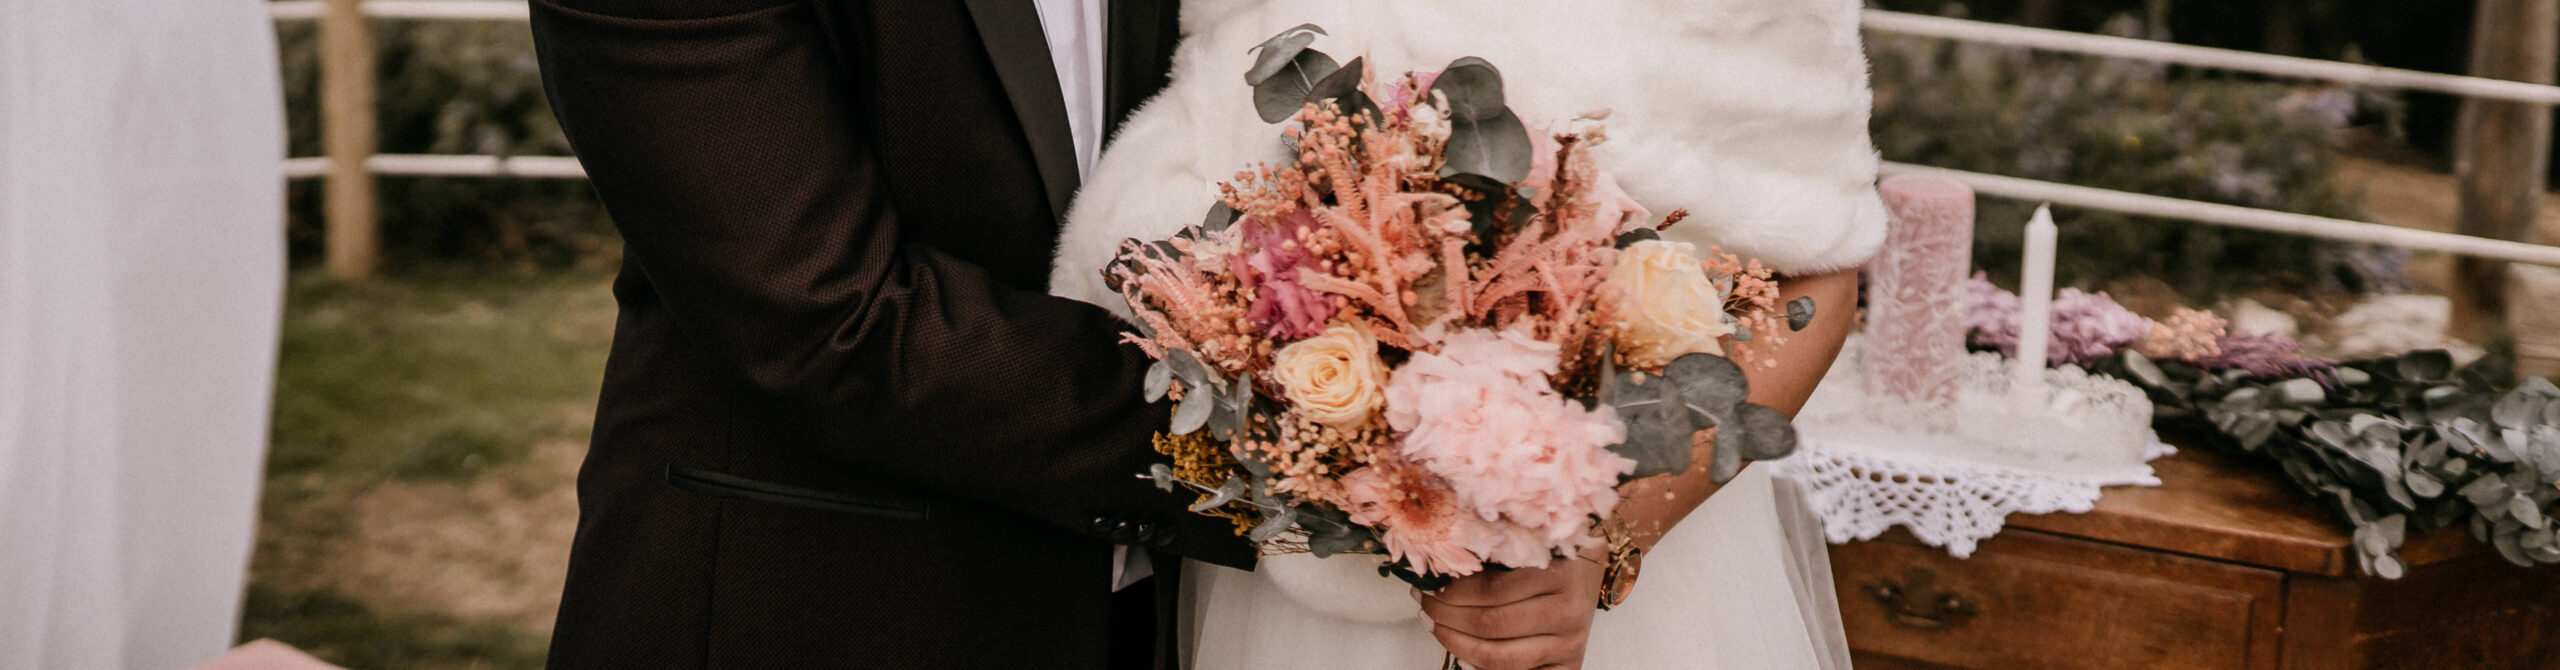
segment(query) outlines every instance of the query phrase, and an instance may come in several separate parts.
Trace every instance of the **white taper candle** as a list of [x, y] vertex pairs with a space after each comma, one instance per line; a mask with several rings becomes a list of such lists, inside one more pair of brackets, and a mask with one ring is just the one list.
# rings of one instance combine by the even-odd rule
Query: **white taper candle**
[[2036, 211], [2025, 231], [2024, 256], [2020, 287], [2021, 296], [2020, 325], [2014, 372], [2013, 391], [2018, 408], [2023, 411], [2039, 406], [2045, 393], [2043, 381], [2052, 331], [2051, 308], [2054, 290], [2054, 268], [2058, 231], [2047, 204]]

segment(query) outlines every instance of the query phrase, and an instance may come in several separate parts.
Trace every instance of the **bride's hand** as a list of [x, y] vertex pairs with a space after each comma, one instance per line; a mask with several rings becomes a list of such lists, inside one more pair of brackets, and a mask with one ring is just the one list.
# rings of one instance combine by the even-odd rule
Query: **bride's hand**
[[1434, 624], [1433, 632], [1438, 641], [1468, 667], [1483, 670], [1579, 670], [1595, 613], [1603, 568], [1590, 559], [1556, 560], [1548, 568], [1486, 572], [1459, 579], [1439, 592], [1421, 596], [1422, 611]]

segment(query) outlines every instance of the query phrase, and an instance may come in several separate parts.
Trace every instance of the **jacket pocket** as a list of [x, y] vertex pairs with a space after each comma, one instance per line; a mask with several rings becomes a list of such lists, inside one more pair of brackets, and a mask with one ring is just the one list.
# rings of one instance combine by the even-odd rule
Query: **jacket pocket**
[[682, 466], [669, 466], [666, 472], [666, 481], [676, 488], [700, 495], [814, 509], [920, 521], [929, 518], [930, 506], [921, 502], [862, 497], [835, 492], [784, 485]]

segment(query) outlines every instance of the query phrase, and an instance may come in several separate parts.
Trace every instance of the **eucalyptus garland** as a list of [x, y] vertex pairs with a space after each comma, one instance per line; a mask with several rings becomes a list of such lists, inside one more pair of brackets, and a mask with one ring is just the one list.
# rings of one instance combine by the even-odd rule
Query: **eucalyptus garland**
[[2466, 524], [2475, 539], [2492, 544], [2506, 560], [2524, 567], [2559, 562], [2560, 468], [2560, 387], [2538, 376], [2504, 389], [2497, 381], [2512, 376], [2496, 357], [2459, 370], [2445, 351], [2421, 351], [2390, 358], [2348, 363], [2298, 376], [2270, 376], [2240, 368], [2217, 372], [2183, 362], [2154, 361], [2128, 349], [2098, 367], [2145, 389], [2156, 405], [2155, 422], [2161, 431], [2202, 437], [2207, 445], [2274, 461], [2304, 491], [2328, 504], [2355, 526], [2353, 538], [2359, 564], [2366, 573], [2396, 580], [2407, 571], [2398, 550], [2408, 536]]

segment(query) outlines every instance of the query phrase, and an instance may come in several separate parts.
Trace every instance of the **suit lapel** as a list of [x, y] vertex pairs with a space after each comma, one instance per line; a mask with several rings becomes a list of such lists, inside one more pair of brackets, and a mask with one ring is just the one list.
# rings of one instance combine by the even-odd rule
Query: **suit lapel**
[[1168, 84], [1172, 57], [1179, 38], [1179, 0], [1108, 0], [1106, 23], [1105, 136], [1113, 135], [1137, 106], [1160, 91]]
[[1068, 126], [1064, 101], [1033, 0], [967, 0], [967, 6], [1017, 120], [1026, 136], [1054, 216], [1063, 217], [1069, 198], [1079, 185], [1072, 137]]

